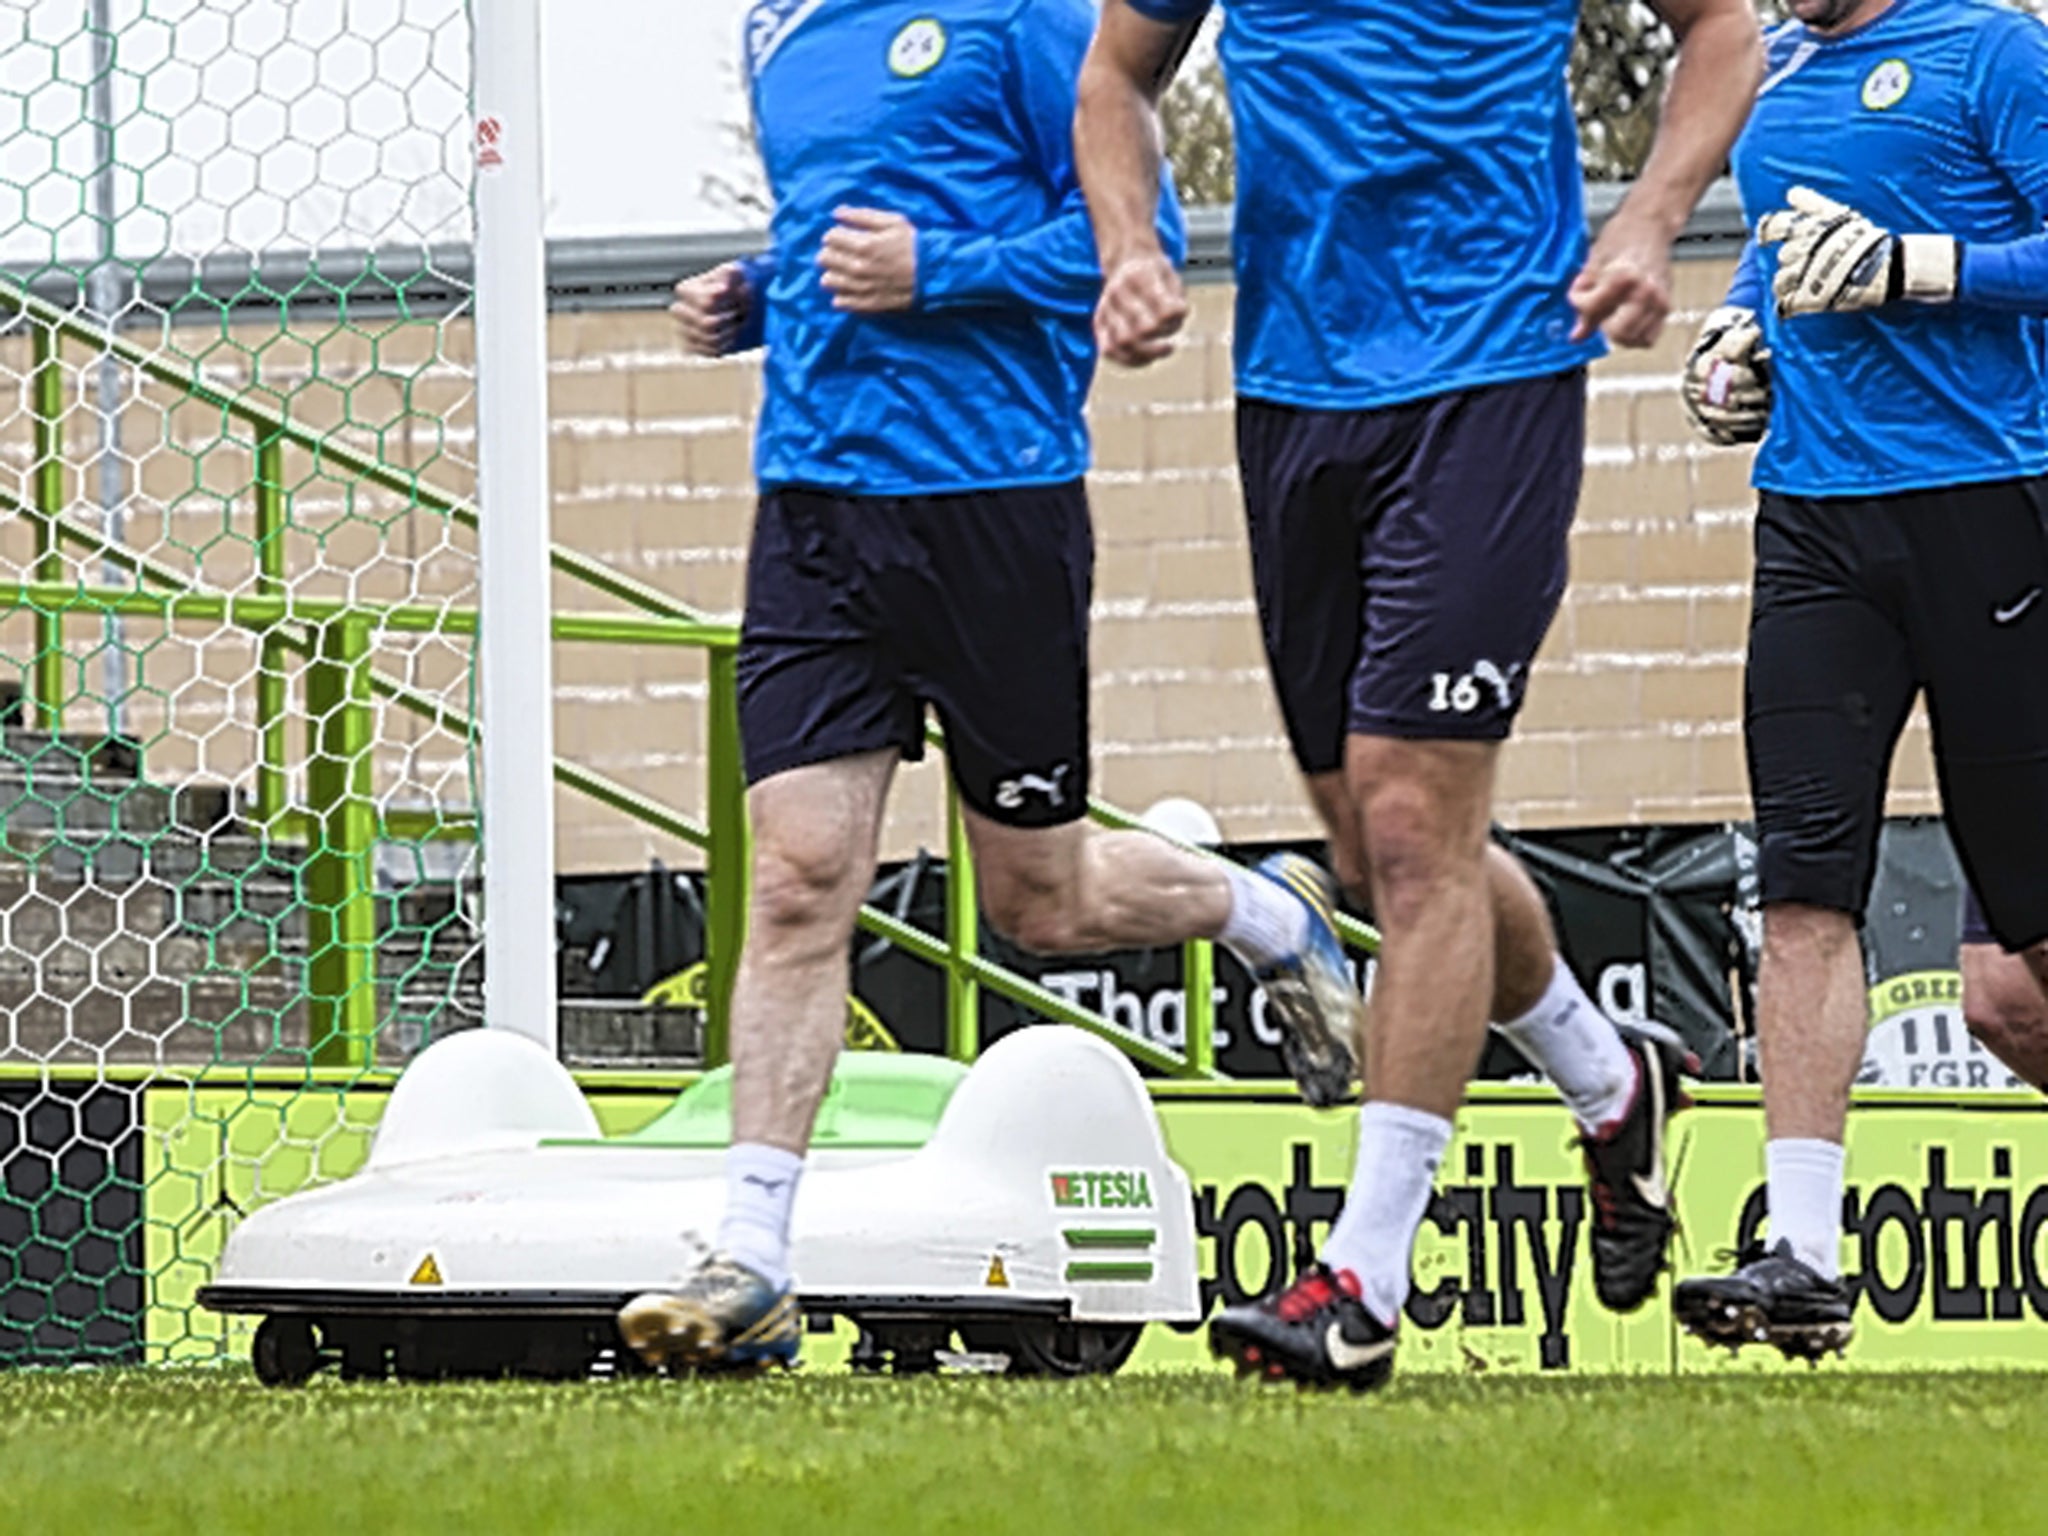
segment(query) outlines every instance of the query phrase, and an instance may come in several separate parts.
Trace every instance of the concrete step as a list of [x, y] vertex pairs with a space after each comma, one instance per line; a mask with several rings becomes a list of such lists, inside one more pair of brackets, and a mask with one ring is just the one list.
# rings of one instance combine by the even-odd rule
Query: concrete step
[[[176, 933], [204, 943], [217, 956], [304, 956], [308, 913], [300, 872], [280, 862], [254, 862], [232, 879], [187, 870], [192, 861], [184, 850], [151, 850], [135, 879], [106, 881], [108, 859], [96, 861], [95, 878], [76, 878], [44, 867], [64, 861], [54, 858], [29, 866], [0, 864], [0, 946], [34, 955], [62, 942], [93, 948], [116, 936], [147, 943]], [[415, 893], [377, 895], [380, 970], [395, 976], [408, 969], [453, 968], [480, 946], [480, 935], [454, 911], [453, 896]], [[231, 865], [247, 860], [248, 849], [236, 848], [219, 861]], [[136, 873], [122, 864], [114, 874]], [[212, 857], [199, 870], [214, 867]]]
[[11, 845], [22, 832], [52, 832], [81, 842], [114, 836], [145, 836], [176, 827], [199, 833], [239, 829], [237, 797], [231, 785], [201, 781], [170, 786], [153, 784], [143, 778], [144, 760], [141, 745], [130, 739], [91, 733], [55, 733], [25, 729], [17, 723], [0, 730], [0, 825]]
[[91, 945], [117, 932], [148, 940], [171, 930], [177, 923], [177, 892], [165, 885], [139, 881], [112, 888], [88, 881], [46, 878], [23, 866], [0, 863], [0, 946], [37, 953], [56, 937]]
[[82, 987], [65, 996], [61, 977], [45, 973], [24, 993], [20, 977], [0, 973], [0, 1061], [159, 1063], [259, 1063], [292, 1048], [303, 1052], [305, 1026], [296, 988], [281, 977], [241, 974], [188, 975], [180, 978], [150, 977], [122, 990], [106, 984]]
[[112, 781], [137, 781], [142, 775], [143, 755], [141, 744], [131, 739], [90, 732], [52, 733], [13, 723], [0, 728], [0, 766], [16, 772], [35, 772]]
[[111, 837], [149, 837], [173, 825], [173, 798], [169, 790], [128, 780], [110, 782], [82, 779], [69, 775], [31, 772], [0, 775], [0, 826], [5, 828], [7, 844], [13, 848], [25, 833], [48, 833], [84, 842], [99, 842]]
[[225, 830], [202, 834], [170, 827], [149, 836], [116, 833], [76, 836], [48, 827], [17, 827], [9, 824], [0, 853], [0, 868], [11, 864], [29, 869], [37, 878], [91, 882], [107, 888], [145, 880], [163, 885], [186, 886], [195, 882], [248, 884], [252, 879], [296, 886], [306, 853], [302, 846], [262, 839], [241, 831]]
[[[135, 783], [117, 795], [104, 783], [74, 777], [58, 795], [59, 778], [0, 760], [0, 806], [7, 814], [0, 850], [0, 1062], [110, 1062], [194, 1067], [217, 1063], [290, 1065], [305, 1060], [307, 929], [303, 848], [255, 838], [234, 821], [225, 787], [170, 790]], [[482, 933], [472, 923], [482, 904], [474, 884], [430, 881], [377, 896], [378, 1061], [397, 1067], [428, 1040], [482, 1022]], [[578, 1065], [687, 1067], [702, 1062], [702, 1021], [693, 1013], [626, 1002], [576, 1000], [561, 1007], [563, 1059]]]
[[638, 1002], [579, 1000], [562, 1003], [558, 1009], [561, 1059], [574, 1066], [603, 1067], [687, 1068], [703, 1064], [703, 1029], [701, 1016], [693, 1011], [649, 1006]]
[[[294, 986], [275, 976], [199, 975], [178, 980], [150, 979], [124, 993], [95, 988], [67, 998], [42, 990], [19, 996], [14, 979], [0, 971], [0, 1062], [290, 1066], [306, 1060], [306, 1009]], [[690, 1069], [703, 1064], [703, 1021], [692, 1012], [629, 1003], [583, 1001], [561, 1005], [560, 1050], [564, 1062], [579, 1067]], [[399, 997], [380, 994], [379, 1064], [398, 1067], [427, 1042], [484, 1020], [480, 995]]]

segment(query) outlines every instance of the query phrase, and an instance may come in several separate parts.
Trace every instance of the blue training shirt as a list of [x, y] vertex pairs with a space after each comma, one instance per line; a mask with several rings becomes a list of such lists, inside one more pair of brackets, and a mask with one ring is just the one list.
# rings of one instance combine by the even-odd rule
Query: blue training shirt
[[2048, 219], [2048, 27], [1988, 0], [1896, 0], [1890, 9], [1849, 35], [1826, 40], [1791, 22], [1769, 36], [1762, 94], [1733, 156], [1742, 199], [1752, 225], [1801, 183], [1847, 204], [1894, 233], [1949, 234], [1964, 242], [1959, 300], [1947, 306], [1902, 302], [1858, 314], [1777, 317], [1768, 297], [1777, 251], [1749, 245], [1729, 298], [1758, 310], [1773, 357], [1773, 414], [1753, 470], [1757, 487], [1795, 496], [1870, 495], [2048, 473], [2048, 341], [2042, 320], [2022, 307]]
[[[756, 474], [763, 488], [800, 484], [870, 495], [921, 495], [1075, 480], [1088, 469], [1089, 448], [1083, 409], [1096, 361], [1090, 319], [1100, 285], [1098, 260], [1072, 157], [1076, 80], [1096, 19], [1090, 0], [758, 0], [746, 17], [745, 58], [760, 146], [775, 202], [771, 256], [747, 265], [763, 327], [740, 341], [766, 344], [765, 395], [756, 444]], [[906, 216], [917, 228], [917, 305], [905, 314], [860, 317], [835, 311], [815, 259], [839, 206], [874, 207]], [[1162, 199], [1162, 229], [1177, 260], [1185, 245], [1170, 188]]]
[[[1239, 171], [1233, 244], [1239, 289], [1236, 343], [1240, 394], [1306, 408], [1369, 409], [1488, 383], [1557, 373], [1601, 355], [1599, 340], [1569, 341], [1576, 318], [1566, 294], [1587, 253], [1577, 135], [1565, 77], [1578, 14], [1577, 0], [1226, 0], [1221, 52], [1232, 103]], [[1212, 0], [1128, 0], [1135, 10], [1159, 22], [1199, 18]]]

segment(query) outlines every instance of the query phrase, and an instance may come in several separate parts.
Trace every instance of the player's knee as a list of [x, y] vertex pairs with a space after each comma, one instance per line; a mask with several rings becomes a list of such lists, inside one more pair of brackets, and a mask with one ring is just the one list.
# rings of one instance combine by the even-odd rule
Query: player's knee
[[1480, 877], [1484, 843], [1474, 844], [1457, 817], [1428, 786], [1410, 781], [1377, 785], [1364, 800], [1361, 819], [1365, 859], [1369, 867], [1377, 914], [1383, 922], [1396, 923], [1449, 879]]
[[2030, 1076], [2027, 1066], [2048, 1057], [2048, 1020], [2038, 1008], [2012, 1007], [2008, 1000], [1972, 996], [1966, 992], [1964, 1017], [1967, 1028], [1974, 1039], [1999, 1060], [2023, 1076]]
[[858, 850], [846, 839], [757, 842], [753, 863], [751, 909], [754, 933], [767, 937], [813, 933], [845, 924], [864, 893], [864, 869]]
[[1848, 913], [1833, 908], [1789, 902], [1766, 904], [1763, 913], [1763, 954], [1766, 962], [1782, 964], [1811, 960], [1829, 961], [1837, 958], [1844, 949], [1858, 944], [1854, 920]]
[[1961, 961], [1964, 1022], [1974, 1036], [2003, 1059], [2010, 1060], [2013, 1051], [2039, 1051], [2048, 1046], [2048, 1003], [2029, 965], [2029, 957], [2008, 955], [1990, 945], [1965, 945]]
[[1020, 949], [1034, 956], [1048, 957], [1074, 953], [1086, 946], [1079, 941], [1077, 929], [1072, 922], [1057, 912], [1034, 908], [1015, 915], [1007, 926], [998, 922], [994, 926]]
[[[2035, 989], [2044, 999], [2048, 999], [2048, 939], [2042, 939], [2029, 946], [2019, 954], [2018, 958], [2030, 974]], [[2048, 1010], [2048, 1001], [2044, 1001], [2044, 1010]]]
[[2002, 1060], [2026, 1037], [2026, 1020], [2015, 1017], [1995, 998], [1985, 996], [1981, 991], [1973, 991], [1966, 986], [1963, 996], [1963, 1016], [1968, 1031], [1976, 1040]]

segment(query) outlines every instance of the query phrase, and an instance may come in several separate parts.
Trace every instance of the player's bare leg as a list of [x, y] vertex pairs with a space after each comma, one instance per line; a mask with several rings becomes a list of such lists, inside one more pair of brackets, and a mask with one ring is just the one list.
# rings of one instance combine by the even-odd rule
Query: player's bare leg
[[[1552, 985], [1562, 956], [1544, 900], [1517, 858], [1490, 840], [1482, 854], [1494, 927], [1493, 980], [1488, 1017], [1498, 1021], [1519, 1021], [1536, 1008]], [[1327, 831], [1333, 868], [1348, 897], [1361, 909], [1372, 910], [1361, 816], [1343, 772], [1309, 776], [1305, 784]], [[1569, 1097], [1585, 1100], [1618, 1099], [1625, 1105], [1631, 1082], [1625, 1048], [1583, 1063], [1574, 1058], [1546, 1060], [1540, 1039], [1518, 1043]], [[1596, 1125], [1609, 1118], [1591, 1103], [1581, 1122]]]
[[[1757, 1005], [1767, 1134], [1772, 1138], [1816, 1139], [1839, 1144], [1843, 1138], [1850, 1089], [1862, 1058], [1867, 1032], [1868, 996], [1854, 921], [1845, 912], [1794, 903], [1777, 903], [1765, 907]], [[1818, 1231], [1799, 1241], [1813, 1250], [1838, 1243], [1838, 1222], [1829, 1220], [1824, 1240]]]
[[652, 1364], [689, 1367], [746, 1365], [794, 1358], [802, 1319], [790, 1288], [789, 1227], [806, 1146], [844, 1036], [850, 941], [860, 906], [873, 882], [883, 804], [899, 756], [891, 749], [800, 768], [763, 779], [748, 795], [753, 834], [748, 933], [731, 998], [734, 1139], [726, 1157], [727, 1202], [714, 1253], [673, 1293], [647, 1293], [624, 1307], [618, 1323], [626, 1342]]
[[981, 906], [993, 926], [1026, 950], [1044, 954], [1095, 952], [1178, 942], [1191, 935], [1213, 937], [1220, 932], [1231, 909], [1231, 892], [1222, 864], [1148, 833], [1109, 831], [1082, 820], [1045, 828], [1013, 828], [963, 809], [976, 864], [977, 892]]
[[1497, 844], [1489, 843], [1485, 855], [1496, 926], [1495, 979], [1491, 1019], [1517, 1020], [1535, 1008], [1549, 988], [1561, 953], [1551, 919], [1539, 891], [1519, 860]]
[[2018, 1077], [2040, 1090], [2048, 1092], [2048, 941], [2015, 955], [1994, 944], [1964, 943], [1960, 951], [1964, 1020], [1974, 1036]]
[[849, 973], [849, 943], [875, 874], [884, 802], [899, 756], [887, 749], [778, 774], [754, 786], [748, 797], [752, 844], [748, 929], [730, 1007], [735, 1144], [756, 1144], [802, 1154], [844, 1036]]
[[1225, 1310], [1210, 1324], [1211, 1348], [1244, 1371], [1321, 1385], [1375, 1386], [1391, 1372], [1398, 1319], [1409, 1289], [1412, 1244], [1484, 1036], [1494, 980], [1494, 917], [1485, 856], [1497, 747], [1492, 743], [1411, 741], [1352, 736], [1345, 765], [1361, 839], [1344, 856], [1363, 868], [1382, 941], [1366, 1044], [1367, 1103], [1361, 1109], [1355, 1167], [1347, 1199], [1316, 1263], [1280, 1294]]
[[1335, 931], [1327, 876], [1305, 859], [1281, 854], [1251, 871], [1188, 851], [1150, 833], [1105, 830], [1082, 820], [1040, 829], [1011, 827], [970, 810], [963, 812], [976, 857], [980, 902], [993, 925], [1023, 947], [1041, 954], [1085, 953], [1177, 943], [1194, 936], [1216, 939], [1232, 949], [1260, 981], [1283, 1030], [1283, 1055], [1309, 1103], [1326, 1106], [1350, 1095], [1365, 1011]]
[[2048, 997], [2048, 939], [2042, 939], [2019, 953], [2044, 994]]
[[1382, 937], [1375, 987], [1376, 1011], [1366, 1045], [1366, 1077], [1373, 1101], [1404, 1105], [1449, 1121], [1461, 1101], [1486, 1031], [1496, 970], [1494, 905], [1485, 862], [1497, 747], [1489, 743], [1419, 742], [1357, 736], [1351, 739], [1346, 772], [1356, 805], [1368, 886]]
[[1782, 901], [1765, 906], [1757, 1002], [1766, 1125], [1771, 1241], [1741, 1255], [1734, 1275], [1681, 1281], [1673, 1298], [1680, 1323], [1707, 1341], [1730, 1345], [1769, 1341], [1789, 1355], [1810, 1359], [1845, 1346], [1852, 1334], [1850, 1295], [1838, 1278], [1843, 1188], [1843, 1141], [1850, 1091], [1866, 1045], [1868, 1003], [1859, 941], [1852, 918], [1842, 911]]
[[[1503, 1032], [1555, 1085], [1580, 1124], [1595, 1215], [1592, 1242], [1596, 1288], [1609, 1308], [1628, 1312], [1646, 1301], [1663, 1269], [1675, 1220], [1664, 1170], [1667, 1120], [1686, 1102], [1680, 1075], [1699, 1066], [1676, 1036], [1658, 1026], [1616, 1026], [1601, 1014], [1563, 959], [1545, 902], [1519, 860], [1490, 840], [1483, 855], [1494, 926], [1494, 973], [1489, 1015]], [[1356, 904], [1371, 908], [1360, 813], [1343, 773], [1310, 776], [1307, 786], [1330, 835], [1333, 863]]]
[[[1485, 854], [1496, 924], [1495, 985], [1490, 1018], [1514, 1018], [1532, 1006], [1548, 983], [1557, 948], [1539, 893], [1511, 854], [1490, 842]], [[1362, 911], [1372, 908], [1360, 814], [1344, 771], [1309, 775], [1303, 780], [1327, 835], [1333, 872], [1348, 899]]]

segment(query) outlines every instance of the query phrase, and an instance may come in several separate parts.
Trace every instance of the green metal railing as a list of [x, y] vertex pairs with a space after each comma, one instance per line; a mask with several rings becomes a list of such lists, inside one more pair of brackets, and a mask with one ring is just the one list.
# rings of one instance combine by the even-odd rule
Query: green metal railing
[[[67, 702], [64, 637], [67, 620], [113, 614], [234, 626], [258, 637], [256, 816], [264, 835], [307, 842], [309, 1047], [315, 1068], [366, 1068], [373, 1062], [376, 1030], [374, 848], [385, 837], [475, 837], [475, 820], [377, 810], [371, 793], [375, 703], [381, 699], [453, 732], [481, 739], [475, 719], [372, 665], [375, 637], [383, 631], [475, 636], [474, 608], [299, 598], [288, 590], [286, 449], [312, 454], [320, 468], [402, 496], [412, 509], [475, 528], [476, 507], [372, 456], [292, 422], [283, 412], [213, 384], [200, 373], [38, 299], [20, 285], [0, 276], [0, 316], [12, 314], [30, 329], [35, 467], [27, 502], [0, 488], [0, 511], [27, 516], [35, 530], [34, 582], [0, 582], [0, 610], [34, 615], [36, 655], [26, 683], [30, 719], [42, 730], [60, 730]], [[122, 364], [249, 431], [258, 571], [252, 593], [222, 594], [72, 518], [63, 457], [63, 344], [69, 341]], [[557, 755], [555, 782], [706, 854], [707, 1060], [726, 1059], [728, 1000], [746, 925], [747, 817], [739, 748], [735, 634], [664, 593], [556, 544], [549, 552], [555, 572], [627, 605], [631, 614], [554, 614], [556, 641], [688, 647], [705, 651], [709, 692], [704, 823]], [[984, 988], [1048, 1018], [1093, 1031], [1152, 1069], [1180, 1079], [1216, 1080], [1213, 946], [1201, 939], [1184, 946], [1186, 1049], [1177, 1051], [1141, 1038], [981, 955], [973, 860], [957, 797], [949, 782], [946, 825], [949, 874], [943, 936], [936, 937], [871, 906], [861, 909], [860, 926], [945, 972], [948, 1053], [964, 1061], [978, 1054], [980, 997]], [[289, 804], [290, 724], [284, 662], [289, 655], [305, 659], [306, 805]], [[135, 577], [133, 588], [64, 583], [62, 546], [70, 545]], [[1109, 827], [1138, 827], [1130, 814], [1091, 799], [1090, 815]], [[1342, 919], [1345, 938], [1369, 952], [1378, 946], [1371, 929]]]

